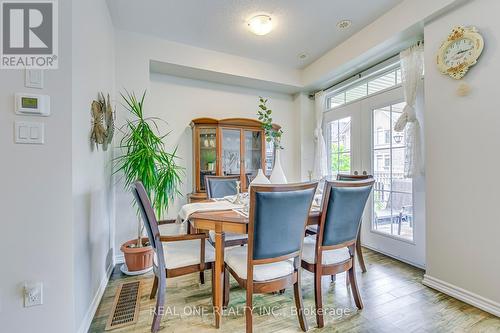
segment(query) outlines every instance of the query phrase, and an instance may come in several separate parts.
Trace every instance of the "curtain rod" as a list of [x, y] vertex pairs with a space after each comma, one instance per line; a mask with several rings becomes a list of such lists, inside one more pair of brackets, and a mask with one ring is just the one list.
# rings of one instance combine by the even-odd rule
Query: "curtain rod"
[[[327, 91], [336, 86], [356, 78], [361, 80], [362, 74], [362, 73], [370, 69], [371, 68], [378, 66], [391, 59], [399, 55], [399, 53], [404, 50], [402, 50], [397, 53], [380, 61], [373, 65], [341, 81], [335, 83], [323, 89], [318, 90], [313, 92], [309, 94], [309, 99], [314, 99], [315, 94], [322, 91]], [[411, 44], [414, 45], [418, 46], [420, 45], [424, 45], [424, 41], [422, 40], [418, 40], [415, 44]]]

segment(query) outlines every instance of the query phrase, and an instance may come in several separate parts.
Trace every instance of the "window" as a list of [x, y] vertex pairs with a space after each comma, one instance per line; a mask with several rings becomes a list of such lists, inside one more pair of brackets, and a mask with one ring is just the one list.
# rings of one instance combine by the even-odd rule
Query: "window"
[[348, 103], [362, 98], [367, 96], [367, 83], [365, 83], [347, 90], [345, 93], [345, 102]]
[[351, 152], [350, 148], [351, 132], [351, 117], [341, 119], [328, 123], [329, 133], [329, 138], [328, 142], [330, 155], [330, 173], [335, 176], [339, 173], [349, 173], [351, 169]]
[[401, 83], [401, 71], [399, 67], [394, 68], [393, 64], [390, 70], [382, 74], [369, 77], [364, 83], [358, 83], [353, 86], [348, 86], [340, 91], [335, 92], [332, 96], [328, 97], [327, 102], [328, 109], [336, 108], [340, 106], [363, 98], [398, 85]]
[[403, 109], [404, 102], [373, 110], [373, 153], [375, 185], [374, 190], [374, 213], [372, 227], [375, 231], [413, 241], [413, 202], [412, 179], [404, 177], [405, 150], [404, 133], [393, 132], [393, 128]]
[[383, 167], [385, 171], [389, 171], [391, 163], [390, 155], [385, 155], [384, 158], [384, 163]]
[[384, 142], [382, 143], [386, 144], [389, 144], [390, 142], [391, 132], [386, 130], [384, 133]]

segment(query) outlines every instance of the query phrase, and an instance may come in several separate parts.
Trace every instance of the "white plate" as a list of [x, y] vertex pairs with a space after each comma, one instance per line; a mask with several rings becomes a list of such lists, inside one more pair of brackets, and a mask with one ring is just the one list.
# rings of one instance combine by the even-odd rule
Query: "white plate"
[[152, 267], [142, 270], [138, 271], [128, 271], [126, 264], [123, 264], [120, 268], [121, 272], [127, 275], [132, 276], [141, 275], [149, 272], [154, 268]]

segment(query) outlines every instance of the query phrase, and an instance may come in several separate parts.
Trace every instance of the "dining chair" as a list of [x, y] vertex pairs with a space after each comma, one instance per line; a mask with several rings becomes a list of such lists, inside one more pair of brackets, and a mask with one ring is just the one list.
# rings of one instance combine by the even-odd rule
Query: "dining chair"
[[374, 183], [374, 178], [356, 181], [327, 181], [323, 195], [322, 213], [317, 234], [305, 237], [304, 241], [301, 267], [315, 274], [314, 278], [316, 313], [317, 324], [319, 328], [324, 327], [321, 284], [322, 275], [333, 275], [344, 272], [348, 272], [349, 281], [356, 306], [361, 310], [363, 306], [356, 280], [354, 258], [356, 254], [355, 250], [363, 212]]
[[256, 173], [250, 172], [245, 174], [247, 187], [248, 187], [248, 186], [256, 176]]
[[235, 195], [237, 191], [236, 181], [240, 181], [240, 176], [206, 176], [205, 181], [206, 189], [208, 198], [222, 198], [226, 196]]
[[[369, 175], [365, 174], [361, 175], [355, 174], [338, 174], [336, 179], [340, 181], [357, 181], [362, 180], [373, 179], [373, 175]], [[358, 262], [363, 273], [367, 271], [362, 251], [361, 242], [361, 233], [362, 232], [358, 233], [358, 238], [356, 244], [356, 253]], [[318, 225], [310, 225], [306, 230], [306, 235], [314, 235], [317, 233]], [[332, 282], [336, 279], [332, 276]]]
[[[240, 180], [240, 176], [206, 176], [205, 179], [208, 199], [221, 198], [228, 196], [237, 194], [237, 190], [236, 181]], [[241, 245], [246, 244], [248, 236], [240, 234], [227, 232], [224, 236], [224, 246], [229, 247]], [[215, 243], [215, 233], [212, 229], [209, 233], [209, 240], [213, 246]]]
[[252, 316], [253, 294], [276, 292], [293, 285], [295, 302], [300, 326], [303, 331], [307, 331], [307, 323], [303, 311], [302, 295], [300, 286], [301, 276], [300, 265], [304, 233], [317, 183], [304, 183], [289, 185], [252, 185], [250, 191], [250, 201], [248, 225], [248, 242], [247, 246], [228, 248], [225, 253], [225, 277], [224, 286], [224, 307], [229, 304], [229, 273], [235, 278], [241, 288], [246, 289], [246, 305], [245, 309], [246, 325], [246, 332], [252, 332]]
[[205, 241], [207, 237], [205, 233], [181, 235], [161, 236], [156, 217], [149, 198], [143, 185], [139, 180], [132, 185], [132, 192], [136, 201], [138, 209], [140, 213], [151, 245], [154, 251], [153, 269], [154, 273], [154, 281], [150, 296], [152, 300], [156, 295], [156, 302], [151, 331], [156, 333], [159, 329], [165, 300], [166, 280], [168, 278], [175, 277], [197, 272], [203, 272], [207, 269], [212, 269], [212, 278], [214, 275], [214, 268], [215, 252], [213, 247], [209, 243]]

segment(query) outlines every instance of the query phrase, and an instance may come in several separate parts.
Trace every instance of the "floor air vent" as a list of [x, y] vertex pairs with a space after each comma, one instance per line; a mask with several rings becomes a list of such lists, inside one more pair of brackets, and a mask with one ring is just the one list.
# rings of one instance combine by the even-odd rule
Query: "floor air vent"
[[137, 323], [139, 313], [140, 297], [140, 281], [135, 281], [133, 282], [129, 282], [123, 283], [118, 287], [108, 321], [105, 330], [110, 330]]

